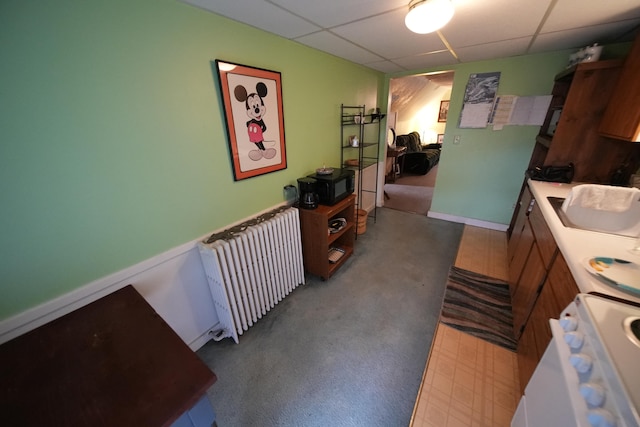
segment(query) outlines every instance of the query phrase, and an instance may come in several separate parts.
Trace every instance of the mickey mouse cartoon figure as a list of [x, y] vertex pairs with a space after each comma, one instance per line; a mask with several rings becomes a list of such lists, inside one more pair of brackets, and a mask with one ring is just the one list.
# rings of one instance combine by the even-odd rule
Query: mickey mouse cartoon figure
[[276, 154], [275, 148], [265, 148], [264, 142], [274, 142], [272, 141], [265, 141], [263, 136], [267, 128], [263, 120], [266, 110], [263, 99], [267, 94], [267, 87], [263, 82], [258, 82], [256, 86], [256, 92], [248, 94], [247, 90], [241, 85], [236, 86], [234, 90], [235, 98], [240, 102], [244, 102], [247, 114], [250, 119], [246, 124], [250, 142], [254, 143], [257, 149], [249, 151], [249, 158], [254, 161], [258, 161], [262, 158], [269, 159], [273, 158]]

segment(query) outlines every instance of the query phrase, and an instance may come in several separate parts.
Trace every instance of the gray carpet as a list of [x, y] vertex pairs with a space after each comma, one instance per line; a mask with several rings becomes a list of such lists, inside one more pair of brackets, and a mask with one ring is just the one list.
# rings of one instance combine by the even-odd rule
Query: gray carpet
[[431, 207], [438, 170], [438, 164], [425, 175], [412, 175], [406, 174], [400, 177], [393, 183], [385, 183], [384, 188], [385, 198], [384, 207], [423, 215], [427, 215]]
[[453, 264], [462, 233], [463, 225], [380, 207], [375, 225], [370, 219], [365, 233], [357, 238], [355, 255], [326, 283], [314, 276], [307, 276], [307, 284], [298, 288], [241, 336], [239, 345], [230, 339], [206, 344], [197, 353], [217, 375], [218, 381], [208, 392], [216, 413], [218, 426], [408, 426], [438, 319], [449, 267]]
[[387, 197], [383, 205], [387, 208], [423, 215], [427, 215], [430, 208], [433, 195], [434, 187], [428, 187], [394, 184], [385, 184], [384, 190]]

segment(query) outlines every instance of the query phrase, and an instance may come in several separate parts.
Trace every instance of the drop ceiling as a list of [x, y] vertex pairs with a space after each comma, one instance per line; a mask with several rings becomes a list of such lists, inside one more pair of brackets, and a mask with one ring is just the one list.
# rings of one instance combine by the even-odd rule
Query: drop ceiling
[[439, 32], [423, 35], [413, 34], [404, 26], [404, 17], [408, 9], [408, 0], [180, 0], [186, 3], [320, 50], [379, 71], [389, 73], [566, 49], [577, 49], [595, 43], [603, 44], [632, 41], [640, 25], [640, 0], [453, 0], [456, 11], [452, 20]]

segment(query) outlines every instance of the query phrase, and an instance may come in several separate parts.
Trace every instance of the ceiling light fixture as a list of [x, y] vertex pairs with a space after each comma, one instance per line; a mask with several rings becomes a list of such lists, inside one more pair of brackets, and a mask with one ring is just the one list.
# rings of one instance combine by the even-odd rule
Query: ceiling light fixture
[[451, 19], [454, 13], [454, 7], [450, 0], [411, 0], [409, 4], [409, 11], [405, 18], [405, 25], [412, 31], [419, 34], [425, 34], [433, 32], [445, 26]]

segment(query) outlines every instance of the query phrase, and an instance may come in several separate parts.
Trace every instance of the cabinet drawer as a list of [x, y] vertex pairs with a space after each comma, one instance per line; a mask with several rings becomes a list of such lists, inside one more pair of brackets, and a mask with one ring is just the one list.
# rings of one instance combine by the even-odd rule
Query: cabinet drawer
[[529, 219], [534, 237], [545, 267], [545, 269], [549, 269], [558, 249], [554, 238], [537, 204], [534, 204], [529, 215]]

